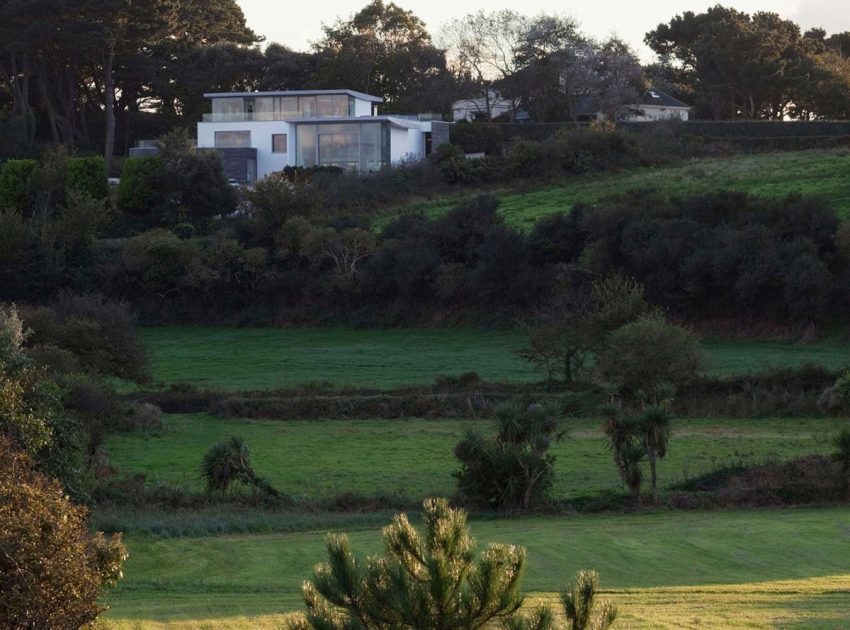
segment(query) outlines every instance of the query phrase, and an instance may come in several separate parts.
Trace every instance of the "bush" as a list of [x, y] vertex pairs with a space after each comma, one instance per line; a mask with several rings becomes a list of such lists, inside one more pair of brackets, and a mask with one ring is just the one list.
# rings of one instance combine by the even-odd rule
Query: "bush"
[[268, 482], [256, 475], [250, 461], [250, 456], [247, 446], [241, 438], [233, 437], [231, 439], [214, 445], [208, 450], [203, 459], [201, 471], [209, 492], [226, 493], [234, 483], [240, 483], [255, 488], [273, 496], [280, 495]]
[[3, 604], [0, 608], [0, 626], [11, 628], [43, 628], [76, 630], [94, 622], [104, 609], [98, 602], [102, 587], [114, 584], [121, 577], [126, 551], [119, 535], [107, 540], [101, 533], [91, 537], [86, 524], [87, 514], [86, 509], [72, 505], [57, 483], [35, 470], [27, 458], [15, 450], [7, 439], [0, 438], [0, 539], [2, 546], [0, 557], [0, 590], [3, 594]]
[[499, 431], [494, 442], [490, 443], [480, 433], [470, 432], [455, 446], [455, 455], [462, 467], [455, 474], [459, 493], [468, 500], [494, 508], [517, 508], [528, 509], [534, 503], [541, 501], [552, 484], [555, 456], [546, 454], [553, 441], [559, 441], [563, 434], [558, 428], [557, 417], [561, 412], [557, 403], [531, 405], [527, 407], [511, 403], [498, 405], [494, 411]]
[[33, 209], [33, 180], [38, 167], [37, 161], [30, 159], [9, 159], [0, 166], [0, 210], [14, 210], [22, 214], [31, 214]]
[[702, 357], [696, 337], [687, 329], [667, 323], [656, 318], [643, 318], [619, 328], [610, 333], [598, 358], [597, 368], [600, 376], [606, 381], [614, 384], [627, 394], [638, 395], [640, 391], [649, 392], [662, 383], [670, 383], [680, 389], [696, 380], [702, 365]]
[[117, 192], [117, 205], [120, 210], [131, 214], [144, 216], [155, 215], [159, 212], [159, 207], [163, 202], [163, 192], [161, 188], [164, 171], [163, 161], [158, 157], [141, 157], [125, 159]]
[[103, 157], [97, 156], [96, 157], [74, 158], [67, 158], [66, 163], [65, 184], [66, 194], [72, 191], [77, 191], [88, 194], [92, 199], [105, 200], [109, 192], [105, 161]]
[[110, 301], [98, 294], [75, 294], [64, 291], [50, 309], [37, 309], [25, 320], [33, 330], [33, 343], [44, 345], [51, 345], [72, 352], [84, 368], [99, 374], [113, 376], [139, 382], [148, 382], [149, 376], [145, 347], [137, 335], [132, 314], [127, 303]]

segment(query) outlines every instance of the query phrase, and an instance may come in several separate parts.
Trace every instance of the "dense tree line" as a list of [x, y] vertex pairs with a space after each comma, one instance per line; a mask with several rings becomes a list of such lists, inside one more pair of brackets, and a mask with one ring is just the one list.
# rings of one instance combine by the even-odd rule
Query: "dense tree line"
[[647, 69], [659, 88], [667, 87], [695, 106], [694, 117], [718, 119], [844, 119], [850, 116], [850, 48], [847, 44], [850, 32], [828, 35], [823, 29], [812, 29], [803, 33], [797, 24], [769, 11], [751, 14], [717, 5], [701, 13], [685, 12], [647, 34], [645, 41], [659, 56], [659, 63]]

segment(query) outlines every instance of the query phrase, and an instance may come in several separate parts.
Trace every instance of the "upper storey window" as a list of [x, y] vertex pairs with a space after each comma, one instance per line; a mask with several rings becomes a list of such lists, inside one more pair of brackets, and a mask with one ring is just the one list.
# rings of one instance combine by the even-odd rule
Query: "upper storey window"
[[355, 98], [346, 94], [323, 94], [321, 95], [287, 96], [273, 96], [221, 97], [212, 99], [212, 114], [204, 117], [206, 121], [217, 122], [258, 121], [280, 121], [298, 118], [329, 118], [355, 116]]

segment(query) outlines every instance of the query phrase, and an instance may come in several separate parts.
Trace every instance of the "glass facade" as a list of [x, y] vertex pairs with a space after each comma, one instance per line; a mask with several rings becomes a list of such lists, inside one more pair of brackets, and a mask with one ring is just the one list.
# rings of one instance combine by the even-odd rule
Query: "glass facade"
[[328, 95], [279, 97], [273, 96], [239, 97], [212, 98], [212, 114], [203, 115], [206, 122], [248, 121], [279, 121], [300, 118], [346, 117], [355, 115], [355, 98], [346, 94], [332, 94]]
[[299, 125], [295, 126], [296, 164], [303, 167], [319, 166], [336, 166], [349, 170], [364, 172], [379, 170], [390, 163], [389, 125], [379, 122], [365, 122], [361, 123], [317, 124]]

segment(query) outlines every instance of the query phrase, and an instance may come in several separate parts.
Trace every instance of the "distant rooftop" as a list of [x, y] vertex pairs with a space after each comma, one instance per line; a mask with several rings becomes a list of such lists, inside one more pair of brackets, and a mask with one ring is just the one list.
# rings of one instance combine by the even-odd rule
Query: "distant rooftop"
[[664, 92], [653, 87], [646, 91], [638, 101], [637, 105], [651, 105], [665, 107], [682, 108], [686, 108], [690, 109], [690, 106], [683, 102]]
[[279, 97], [302, 96], [312, 96], [346, 94], [359, 99], [375, 103], [382, 103], [384, 98], [352, 90], [346, 89], [332, 89], [330, 90], [308, 90], [286, 91], [250, 92], [237, 92], [207, 93], [203, 94], [205, 98], [247, 97]]

